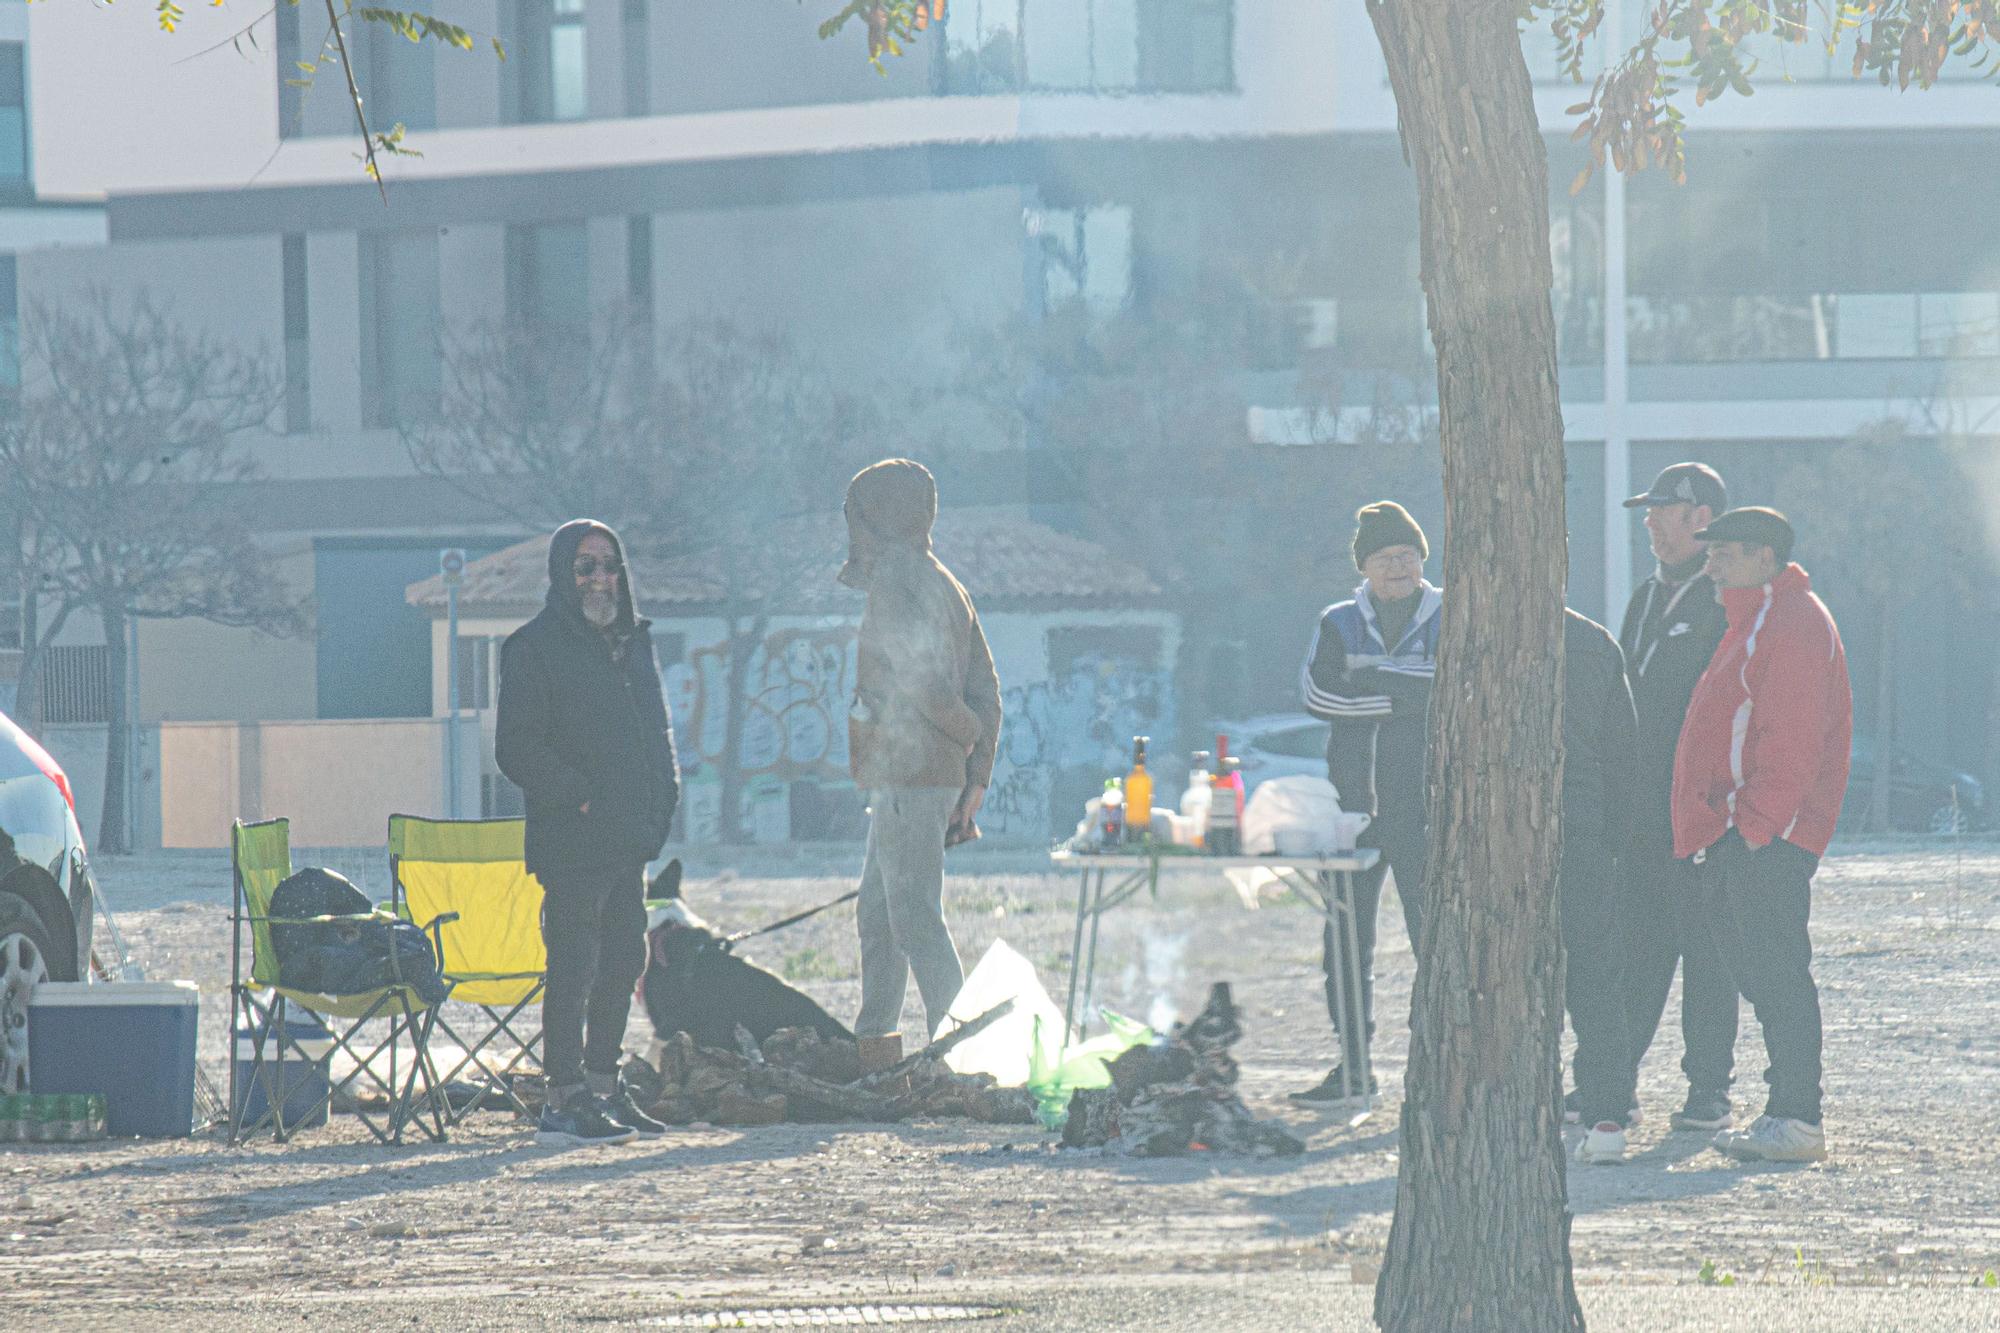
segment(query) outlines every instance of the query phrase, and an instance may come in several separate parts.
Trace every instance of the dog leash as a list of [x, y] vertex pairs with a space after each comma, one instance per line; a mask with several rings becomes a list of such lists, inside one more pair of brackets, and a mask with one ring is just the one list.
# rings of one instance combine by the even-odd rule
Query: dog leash
[[859, 889], [848, 892], [830, 901], [758, 928], [740, 931], [723, 938], [720, 942], [723, 949], [728, 950], [746, 940], [777, 931], [810, 918], [859, 897]]

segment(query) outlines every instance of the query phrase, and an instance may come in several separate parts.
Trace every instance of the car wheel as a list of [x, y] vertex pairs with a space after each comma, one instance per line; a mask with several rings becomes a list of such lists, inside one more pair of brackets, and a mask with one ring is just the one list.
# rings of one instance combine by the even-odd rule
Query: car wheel
[[28, 1005], [34, 986], [50, 978], [51, 939], [40, 917], [25, 901], [10, 893], [0, 893], [0, 1095], [25, 1092], [28, 1086]]
[[1936, 808], [1929, 817], [1928, 825], [1931, 833], [1937, 835], [1947, 835], [1960, 834], [1970, 831], [1971, 822], [1968, 814], [1962, 806], [1946, 804]]

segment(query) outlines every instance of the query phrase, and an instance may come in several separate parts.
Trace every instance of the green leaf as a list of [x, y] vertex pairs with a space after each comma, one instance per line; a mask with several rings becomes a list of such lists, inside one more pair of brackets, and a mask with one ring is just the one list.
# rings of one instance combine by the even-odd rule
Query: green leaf
[[490, 39], [493, 51], [498, 59], [504, 63], [507, 59], [505, 47], [499, 38], [495, 37]]
[[2000, 1272], [1993, 1269], [1987, 1269], [1979, 1280], [1978, 1285], [1988, 1289], [2000, 1289]]

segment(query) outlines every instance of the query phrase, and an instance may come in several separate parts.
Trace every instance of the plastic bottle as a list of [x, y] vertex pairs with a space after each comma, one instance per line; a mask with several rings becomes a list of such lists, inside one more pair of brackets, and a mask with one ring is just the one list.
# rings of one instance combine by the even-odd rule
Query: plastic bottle
[[1119, 781], [1114, 778], [1106, 781], [1104, 794], [1101, 799], [1101, 810], [1103, 842], [1107, 848], [1115, 848], [1123, 841], [1125, 826], [1124, 795]]
[[1126, 840], [1129, 844], [1140, 845], [1150, 841], [1152, 810], [1152, 780], [1145, 764], [1148, 736], [1133, 737], [1133, 766], [1124, 781], [1123, 795], [1126, 814]]
[[1214, 798], [1211, 782], [1213, 776], [1209, 768], [1210, 752], [1195, 752], [1192, 766], [1180, 803], [1181, 814], [1190, 822], [1192, 830], [1191, 839], [1193, 847], [1201, 847], [1204, 843], [1209, 815]]
[[1240, 822], [1232, 788], [1229, 783], [1230, 767], [1236, 761], [1228, 758], [1218, 758], [1219, 769], [1211, 779], [1212, 801], [1205, 838], [1205, 848], [1211, 855], [1232, 856], [1240, 854]]
[[1218, 775], [1225, 777], [1233, 793], [1234, 810], [1236, 822], [1240, 827], [1245, 807], [1245, 787], [1240, 771], [1240, 761], [1228, 755], [1228, 736], [1218, 733], [1215, 755], [1215, 769]]

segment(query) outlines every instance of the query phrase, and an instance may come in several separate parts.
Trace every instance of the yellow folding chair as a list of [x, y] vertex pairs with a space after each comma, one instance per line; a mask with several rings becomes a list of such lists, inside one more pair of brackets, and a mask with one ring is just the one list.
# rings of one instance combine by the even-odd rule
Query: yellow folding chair
[[[543, 888], [524, 865], [524, 820], [437, 820], [397, 814], [390, 817], [388, 839], [394, 910], [412, 920], [449, 917], [439, 936], [441, 971], [453, 987], [451, 1001], [471, 1003], [483, 1012], [492, 1025], [471, 1042], [442, 1015], [436, 1023], [465, 1053], [444, 1077], [447, 1084], [469, 1069], [477, 1072], [521, 1116], [530, 1109], [513, 1087], [513, 1077], [528, 1062], [539, 1073], [542, 1030], [524, 1034], [521, 1016], [529, 1006], [539, 1004], [545, 984], [546, 954], [541, 928]], [[478, 1101], [449, 1112], [454, 1123]]]
[[[270, 926], [337, 922], [384, 923], [396, 918], [380, 911], [349, 916], [278, 918], [269, 913], [274, 890], [292, 873], [288, 820], [282, 818], [247, 825], [235, 820], [231, 840], [233, 872], [231, 1030], [250, 1033], [255, 1048], [247, 1070], [231, 1051], [230, 1143], [239, 1143], [268, 1126], [282, 1143], [300, 1123], [318, 1122], [336, 1097], [364, 1078], [388, 1097], [386, 1116], [381, 1124], [358, 1104], [355, 1112], [379, 1142], [401, 1142], [404, 1125], [413, 1122], [434, 1142], [444, 1139], [446, 1122], [442, 1085], [429, 1061], [427, 1046], [437, 1011], [409, 985], [400, 983], [352, 995], [329, 995], [282, 986]], [[320, 1063], [327, 1066], [327, 1086], [310, 1112], [286, 1120], [291, 1084], [285, 1074], [295, 1060], [301, 1073]], [[323, 1053], [310, 1052], [292, 1032], [286, 1017], [293, 1005], [325, 1021], [332, 1047]], [[364, 1024], [376, 1018], [388, 1019], [388, 1035], [364, 1052], [357, 1042]], [[249, 1101], [240, 1080], [261, 1081], [264, 1109], [257, 1117], [246, 1117]], [[334, 1049], [353, 1059], [354, 1068], [335, 1082], [329, 1074]], [[428, 1123], [413, 1111], [420, 1076], [430, 1116]], [[407, 1074], [399, 1073], [399, 1047], [406, 1036], [412, 1047]], [[436, 944], [447, 917], [433, 916], [425, 927]], [[246, 926], [250, 944], [248, 974], [243, 969]], [[385, 1079], [376, 1065], [386, 1051], [389, 1072]]]

